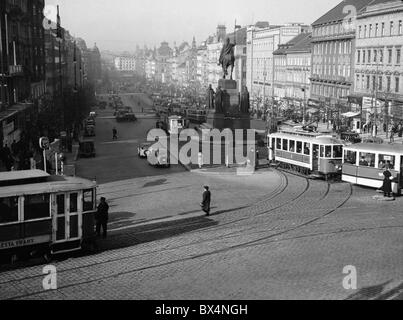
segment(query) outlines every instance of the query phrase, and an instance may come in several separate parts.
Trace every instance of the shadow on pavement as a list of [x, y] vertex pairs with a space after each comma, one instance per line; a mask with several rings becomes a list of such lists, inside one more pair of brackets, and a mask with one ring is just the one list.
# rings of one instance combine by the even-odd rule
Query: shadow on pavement
[[212, 226], [216, 225], [219, 223], [206, 217], [198, 217], [192, 218], [167, 222], [156, 223], [151, 225], [136, 226], [128, 227], [123, 230], [117, 231], [113, 231], [109, 234], [107, 239], [98, 238], [96, 241], [96, 253], [104, 251], [119, 249], [128, 247], [143, 243], [151, 242], [177, 236], [186, 233]]
[[361, 289], [357, 292], [349, 296], [346, 300], [403, 300], [403, 283], [391, 289], [384, 292], [386, 286], [392, 282], [392, 280], [387, 281], [387, 282], [377, 285]]

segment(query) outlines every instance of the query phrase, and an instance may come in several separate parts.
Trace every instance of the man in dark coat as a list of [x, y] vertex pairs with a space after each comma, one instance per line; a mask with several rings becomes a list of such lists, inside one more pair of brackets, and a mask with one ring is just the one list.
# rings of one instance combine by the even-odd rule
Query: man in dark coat
[[393, 178], [391, 173], [389, 169], [389, 165], [386, 165], [386, 169], [383, 173], [384, 178], [383, 185], [384, 197], [391, 197], [392, 189], [392, 180]]
[[95, 217], [96, 221], [96, 230], [97, 236], [100, 236], [101, 225], [102, 226], [103, 232], [103, 238], [107, 238], [107, 233], [108, 213], [109, 207], [104, 197], [102, 197], [101, 200], [100, 204], [98, 205], [97, 212]]
[[205, 186], [204, 189], [205, 190], [203, 194], [203, 199], [201, 204], [202, 209], [206, 214], [208, 216], [210, 215], [210, 211], [211, 197], [211, 193], [208, 186]]

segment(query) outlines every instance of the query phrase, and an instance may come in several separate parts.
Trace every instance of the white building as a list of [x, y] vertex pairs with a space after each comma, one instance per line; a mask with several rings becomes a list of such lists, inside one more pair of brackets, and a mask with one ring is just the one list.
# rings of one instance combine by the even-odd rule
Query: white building
[[133, 71], [133, 73], [136, 69], [136, 61], [134, 57], [116, 57], [115, 60], [115, 68], [119, 71]]
[[264, 26], [257, 24], [247, 28], [247, 41], [246, 84], [250, 92], [251, 100], [256, 100], [258, 97], [263, 98], [263, 96], [270, 98], [275, 97], [274, 88], [274, 75], [273, 52], [278, 49], [278, 45], [286, 43], [299, 34], [303, 32], [308, 32], [311, 27], [301, 24], [288, 24], [279, 26], [273, 25]]

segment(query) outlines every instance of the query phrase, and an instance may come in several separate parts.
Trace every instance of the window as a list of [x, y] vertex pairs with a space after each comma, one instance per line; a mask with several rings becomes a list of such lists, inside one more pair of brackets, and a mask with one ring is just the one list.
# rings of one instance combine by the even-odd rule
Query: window
[[310, 154], [310, 144], [306, 142], [304, 144], [304, 155], [305, 155], [309, 156]]
[[370, 77], [368, 74], [366, 77], [366, 89], [369, 90], [370, 88]]
[[377, 22], [375, 25], [375, 37], [378, 37], [379, 33], [379, 25]]
[[402, 20], [399, 20], [398, 30], [398, 34], [401, 35], [403, 34], [403, 24]]
[[382, 23], [381, 32], [381, 36], [384, 36], [385, 34], [385, 23]]
[[388, 64], [391, 64], [392, 62], [392, 49], [388, 49]]
[[360, 24], [359, 29], [359, 38], [362, 38], [362, 27]]
[[369, 37], [373, 36], [372, 35], [372, 24], [369, 24]]
[[375, 91], [376, 89], [376, 76], [372, 76], [372, 90]]
[[364, 38], [366, 38], [367, 34], [367, 27], [365, 24], [364, 29]]
[[300, 154], [302, 153], [302, 142], [298, 141], [297, 143], [297, 147], [296, 152]]
[[399, 93], [399, 89], [400, 85], [399, 81], [400, 83], [399, 79], [400, 81], [399, 77], [396, 77], [395, 80], [395, 92], [398, 93]]
[[38, 195], [30, 195], [25, 197], [24, 202], [24, 217], [25, 221], [50, 217], [49, 194], [42, 194]]
[[289, 142], [289, 151], [291, 152], [295, 152], [295, 141], [291, 140]]
[[325, 149], [325, 157], [328, 158], [332, 158], [332, 147], [330, 146], [326, 146]]
[[18, 222], [18, 197], [9, 197], [7, 198], [0, 198], [0, 224]]
[[371, 153], [366, 153], [360, 152], [360, 159], [359, 164], [360, 166], [369, 167], [375, 167], [375, 154]]
[[[91, 189], [87, 190], [85, 190], [83, 194], [83, 211], [85, 212], [94, 210], [94, 191]], [[279, 139], [278, 139], [278, 140], [282, 141]]]
[[389, 76], [387, 76], [387, 91], [388, 93], [391, 89], [391, 77]]
[[288, 151], [288, 139], [283, 139], [283, 143], [282, 150], [284, 151]]
[[65, 195], [57, 195], [56, 199], [57, 205], [57, 214], [60, 215], [64, 214], [65, 212]]
[[355, 165], [356, 165], [357, 156], [357, 152], [355, 151], [353, 151], [345, 150], [344, 155], [344, 163]]
[[396, 52], [396, 64], [400, 64], [401, 60], [401, 49], [397, 49]]
[[378, 53], [376, 49], [374, 49], [374, 53], [373, 62], [376, 63], [377, 61], [378, 56], [377, 58], [377, 53]]
[[379, 59], [380, 63], [383, 63], [383, 49], [380, 49], [379, 52]]
[[361, 53], [361, 52], [359, 49], [357, 52], [357, 63], [360, 63]]
[[383, 77], [381, 76], [379, 76], [378, 81], [378, 90], [381, 90], [379, 91], [383, 90]]
[[73, 193], [71, 194], [70, 195], [70, 213], [77, 213], [78, 211], [78, 195], [77, 193]]
[[390, 168], [388, 169], [394, 170], [395, 164], [395, 156], [389, 155], [384, 155], [380, 154], [379, 156], [379, 160], [378, 167], [380, 169], [385, 169], [387, 165]]
[[343, 156], [343, 147], [341, 146], [333, 146], [333, 157], [336, 158], [342, 158]]
[[392, 20], [390, 23], [390, 35], [393, 35], [393, 30], [394, 24]]
[[365, 62], [366, 56], [366, 52], [367, 51], [363, 50], [363, 59], [362, 60], [364, 64]]
[[368, 50], [368, 58], [367, 62], [370, 63], [371, 63], [371, 50]]

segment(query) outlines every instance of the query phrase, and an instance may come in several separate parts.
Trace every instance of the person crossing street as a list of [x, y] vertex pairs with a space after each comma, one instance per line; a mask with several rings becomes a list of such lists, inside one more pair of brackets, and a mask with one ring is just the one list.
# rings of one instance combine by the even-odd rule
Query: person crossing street
[[96, 223], [96, 233], [99, 238], [100, 234], [101, 228], [102, 227], [103, 234], [103, 238], [107, 238], [107, 232], [108, 214], [109, 206], [106, 201], [107, 200], [103, 197], [102, 196], [100, 204], [98, 205], [97, 212], [95, 217]]
[[202, 209], [206, 214], [206, 216], [208, 216], [210, 215], [211, 201], [211, 193], [208, 186], [205, 186], [204, 189], [205, 190], [203, 194], [203, 199], [201, 204]]

